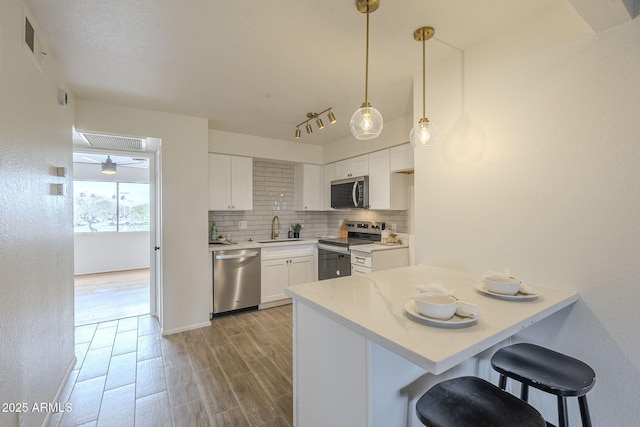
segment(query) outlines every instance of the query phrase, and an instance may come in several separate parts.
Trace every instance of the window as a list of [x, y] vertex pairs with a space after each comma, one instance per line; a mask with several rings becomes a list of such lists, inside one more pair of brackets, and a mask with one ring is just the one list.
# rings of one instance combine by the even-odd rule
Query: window
[[74, 181], [74, 232], [118, 232], [149, 231], [149, 184], [100, 181]]

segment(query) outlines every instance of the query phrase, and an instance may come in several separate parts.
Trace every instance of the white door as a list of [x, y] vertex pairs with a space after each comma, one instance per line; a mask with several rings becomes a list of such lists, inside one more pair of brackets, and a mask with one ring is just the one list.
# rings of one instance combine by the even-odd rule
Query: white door
[[161, 326], [162, 324], [162, 250], [162, 194], [161, 153], [161, 146], [159, 145], [156, 154], [150, 160], [150, 171], [149, 175], [150, 179], [150, 244], [151, 248], [150, 261], [150, 315], [157, 316]]

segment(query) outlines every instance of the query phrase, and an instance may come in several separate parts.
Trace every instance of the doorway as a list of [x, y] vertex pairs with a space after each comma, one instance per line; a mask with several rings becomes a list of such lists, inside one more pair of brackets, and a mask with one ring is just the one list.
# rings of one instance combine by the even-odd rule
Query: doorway
[[[159, 246], [159, 179], [160, 174], [157, 168], [159, 157], [159, 141], [154, 152], [101, 148], [79, 148], [74, 140], [74, 236], [75, 280], [75, 326], [149, 314], [158, 316], [158, 292], [160, 280], [157, 251], [153, 249]], [[120, 141], [126, 137], [101, 136], [101, 141]], [[105, 174], [105, 164], [108, 170], [114, 169], [115, 173]]]

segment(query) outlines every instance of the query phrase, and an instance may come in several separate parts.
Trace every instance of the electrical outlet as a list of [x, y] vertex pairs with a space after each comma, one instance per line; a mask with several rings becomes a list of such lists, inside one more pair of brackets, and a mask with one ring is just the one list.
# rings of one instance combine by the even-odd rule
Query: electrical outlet
[[245, 230], [247, 227], [247, 222], [246, 220], [243, 220], [239, 221], [239, 229], [241, 230]]
[[391, 225], [391, 230], [394, 232], [396, 232], [397, 228], [397, 224], [393, 223]]

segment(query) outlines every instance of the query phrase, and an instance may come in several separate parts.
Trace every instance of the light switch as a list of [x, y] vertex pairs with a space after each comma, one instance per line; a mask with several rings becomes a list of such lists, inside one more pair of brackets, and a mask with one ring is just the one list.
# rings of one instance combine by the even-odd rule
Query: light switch
[[52, 184], [52, 193], [53, 195], [66, 196], [67, 194], [67, 188], [66, 184]]

